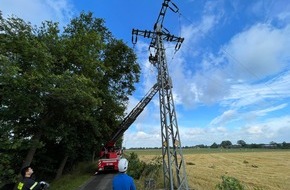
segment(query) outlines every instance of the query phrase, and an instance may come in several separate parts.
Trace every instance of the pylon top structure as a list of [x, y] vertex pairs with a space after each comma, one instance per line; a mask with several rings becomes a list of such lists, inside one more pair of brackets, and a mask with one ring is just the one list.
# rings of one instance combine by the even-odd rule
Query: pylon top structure
[[142, 36], [146, 38], [151, 38], [151, 42], [148, 49], [155, 49], [155, 55], [150, 54], [149, 61], [156, 67], [158, 72], [157, 81], [159, 88], [160, 115], [161, 123], [161, 135], [163, 167], [164, 177], [164, 185], [165, 189], [170, 189], [187, 190], [189, 189], [182, 150], [180, 137], [172, 92], [172, 88], [173, 88], [171, 79], [169, 75], [165, 51], [163, 41], [176, 42], [175, 50], [178, 50], [185, 38], [178, 37], [171, 35], [169, 31], [163, 27], [163, 23], [167, 8], [176, 13], [179, 11], [177, 6], [169, 0], [164, 0], [158, 17], [153, 31], [133, 29], [132, 32], [132, 43], [137, 44], [137, 36]]

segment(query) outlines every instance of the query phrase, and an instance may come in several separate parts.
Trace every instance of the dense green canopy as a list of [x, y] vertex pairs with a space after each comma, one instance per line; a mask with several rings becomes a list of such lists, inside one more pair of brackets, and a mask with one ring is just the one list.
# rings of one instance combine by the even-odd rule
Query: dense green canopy
[[31, 163], [44, 175], [54, 178], [60, 176], [64, 170], [81, 161], [91, 159], [95, 151], [110, 138], [111, 133], [122, 119], [128, 98], [134, 90], [134, 83], [139, 81], [140, 68], [136, 62], [136, 54], [123, 42], [114, 38], [110, 32], [104, 25], [104, 20], [93, 17], [92, 13], [81, 13], [79, 17], [72, 19], [67, 26], [60, 30], [58, 24], [47, 20], [39, 27], [33, 26], [16, 17], [4, 18], [0, 14], [0, 138], [0, 188], [4, 183], [15, 182], [22, 164]]

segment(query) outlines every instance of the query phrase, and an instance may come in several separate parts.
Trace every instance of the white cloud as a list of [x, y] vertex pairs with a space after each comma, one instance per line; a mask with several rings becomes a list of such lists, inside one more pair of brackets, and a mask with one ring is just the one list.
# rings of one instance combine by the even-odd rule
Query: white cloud
[[290, 40], [289, 36], [290, 32], [290, 28], [286, 27], [282, 29], [275, 28], [271, 26], [263, 24], [258, 24], [253, 26], [247, 30], [240, 33], [233, 37], [232, 39], [223, 49], [227, 51], [228, 57], [230, 63], [229, 68], [231, 71], [231, 77], [237, 79], [250, 80], [248, 79], [257, 80], [262, 79], [268, 76], [273, 75], [278, 73], [285, 68], [290, 60], [289, 56]]
[[[290, 54], [288, 50], [290, 47], [290, 27], [280, 28], [276, 28], [266, 25], [258, 24], [234, 36], [228, 44], [221, 48], [221, 54], [215, 56], [211, 53], [206, 53], [202, 62], [200, 70], [194, 73], [188, 71], [184, 65], [186, 61], [180, 58], [175, 59], [176, 61], [170, 65], [172, 73], [173, 82], [177, 84], [188, 84], [186, 85], [174, 85], [175, 92], [178, 99], [178, 103], [187, 106], [192, 106], [198, 103], [212, 104], [220, 102], [225, 105], [228, 100], [232, 100], [232, 106], [236, 107], [254, 104], [266, 98], [289, 97], [289, 88], [286, 86], [290, 86], [289, 73], [280, 73], [286, 69], [289, 69]], [[274, 76], [277, 77], [274, 79], [269, 79]], [[264, 82], [268, 80], [268, 84]]]
[[222, 142], [224, 140], [230, 140], [234, 144], [240, 139], [244, 140], [248, 143], [268, 143], [271, 141], [282, 142], [289, 139], [290, 129], [290, 116], [283, 116], [281, 117], [277, 117], [269, 118], [265, 121], [260, 122], [256, 121], [255, 123], [247, 124], [241, 127], [230, 130], [224, 127], [199, 128], [191, 129], [187, 129], [181, 128], [180, 131], [185, 131], [181, 135], [181, 137], [183, 144], [192, 145], [201, 144], [205, 144], [210, 145], [215, 142], [218, 143]]
[[270, 80], [263, 83], [253, 84], [254, 85], [244, 84], [244, 83], [232, 85], [230, 94], [225, 98], [223, 102], [222, 101], [223, 106], [230, 106], [233, 108], [238, 109], [242, 107], [260, 104], [263, 103], [265, 104], [270, 99], [278, 101], [283, 99], [285, 98], [289, 98], [290, 92], [289, 86], [290, 84], [290, 72], [286, 72]]
[[40, 25], [43, 21], [47, 20], [51, 21], [59, 22], [61, 26], [68, 23], [69, 19], [71, 19], [74, 14], [74, 9], [68, 0], [28, 0], [30, 1], [22, 0], [2, 0], [1, 4], [1, 8], [2, 12], [5, 17], [9, 17], [13, 15], [23, 19], [28, 22], [30, 22], [34, 25]]
[[123, 146], [127, 147], [125, 148], [138, 147], [160, 147], [161, 145], [160, 127], [159, 125], [158, 127], [152, 128], [150, 129], [152, 130], [147, 132], [143, 131], [139, 131], [135, 132], [128, 130], [124, 135], [124, 139]]
[[217, 117], [213, 120], [210, 123], [211, 126], [223, 126], [230, 121], [237, 118], [237, 114], [239, 114], [234, 110], [227, 110], [229, 111], [225, 111], [222, 115]]
[[[290, 116], [284, 116], [282, 117], [274, 118], [269, 118], [265, 121], [260, 122], [256, 121], [251, 123], [252, 124], [247, 123], [237, 128], [229, 129], [225, 127], [220, 126], [204, 127], [194, 127], [190, 128], [182, 126], [179, 126], [179, 130], [181, 142], [183, 146], [191, 146], [199, 144], [211, 145], [215, 142], [219, 144], [224, 140], [230, 140], [234, 144], [239, 140], [244, 140], [248, 143], [269, 143], [270, 141], [283, 142], [289, 138], [290, 130]], [[148, 132], [140, 131], [127, 131], [125, 134], [124, 146], [128, 148], [135, 147], [161, 147], [160, 125], [156, 125], [151, 127]], [[223, 115], [233, 115], [232, 110]], [[143, 130], [149, 127], [145, 124], [143, 124]]]
[[253, 111], [254, 114], [259, 116], [263, 116], [267, 115], [267, 114], [272, 112], [275, 111], [280, 110], [288, 106], [287, 105], [286, 103], [282, 104], [277, 106], [269, 107], [265, 109], [257, 111]]
[[[253, 142], [259, 142], [263, 141], [268, 140], [268, 142], [272, 141], [276, 141], [281, 142], [283, 138], [285, 140], [289, 134], [290, 130], [290, 117], [288, 116], [284, 116], [282, 117], [274, 118], [270, 118], [263, 122], [254, 124], [253, 125], [245, 126], [245, 127], [241, 129], [246, 131], [245, 135], [249, 136], [244, 138]], [[287, 132], [287, 134], [284, 133]]]

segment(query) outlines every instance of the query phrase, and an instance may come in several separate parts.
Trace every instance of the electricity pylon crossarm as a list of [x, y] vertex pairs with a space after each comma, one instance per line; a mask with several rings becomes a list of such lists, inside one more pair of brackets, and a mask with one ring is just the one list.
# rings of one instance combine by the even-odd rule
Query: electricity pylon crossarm
[[135, 45], [137, 41], [137, 36], [142, 36], [146, 38], [151, 38], [151, 42], [149, 48], [153, 48], [155, 51], [155, 55], [150, 54], [149, 61], [156, 67], [158, 72], [157, 81], [159, 88], [160, 115], [161, 125], [162, 154], [164, 178], [164, 185], [165, 189], [169, 189], [188, 190], [188, 185], [186, 173], [179, 132], [172, 91], [173, 88], [171, 79], [169, 75], [165, 51], [163, 41], [176, 42], [175, 50], [178, 50], [184, 38], [173, 36], [162, 26], [165, 14], [168, 7], [174, 12], [178, 11], [177, 6], [168, 0], [164, 0], [157, 21], [154, 26], [154, 31], [132, 29], [132, 41]]

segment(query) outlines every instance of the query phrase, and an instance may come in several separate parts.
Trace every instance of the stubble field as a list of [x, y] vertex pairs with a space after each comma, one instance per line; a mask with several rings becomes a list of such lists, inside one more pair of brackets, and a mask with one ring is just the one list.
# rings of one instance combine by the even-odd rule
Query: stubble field
[[[188, 182], [191, 189], [202, 190], [214, 190], [216, 185], [221, 182], [221, 176], [225, 175], [236, 178], [245, 186], [246, 190], [290, 190], [290, 150], [253, 150], [247, 149], [225, 150], [215, 149], [217, 150], [201, 149], [183, 149], [184, 160], [185, 159]], [[138, 155], [141, 160], [146, 162], [151, 160], [155, 157], [161, 155], [159, 150], [134, 150]]]

